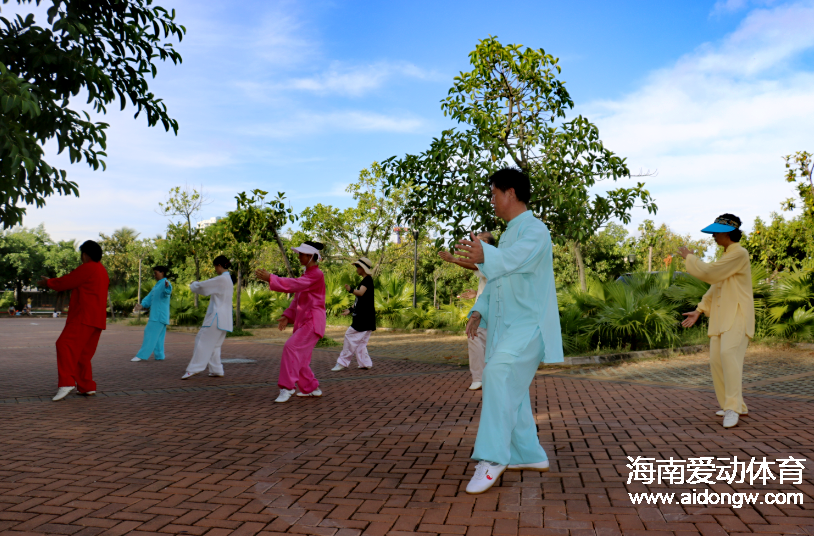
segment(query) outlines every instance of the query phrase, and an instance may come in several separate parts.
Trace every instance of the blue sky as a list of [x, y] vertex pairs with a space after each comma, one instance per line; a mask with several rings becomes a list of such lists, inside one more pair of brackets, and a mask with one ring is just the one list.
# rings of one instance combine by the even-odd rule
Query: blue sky
[[[566, 2], [310, 2], [243, 1], [231, 2], [159, 0], [158, 4], [175, 9], [188, 34], [178, 48], [184, 59], [182, 66], [160, 65], [158, 78], [150, 85], [180, 124], [178, 137], [147, 126], [143, 117], [133, 120], [131, 110], [112, 111], [103, 119], [110, 123], [107, 172], [63, 163], [80, 188], [80, 198], [52, 198], [44, 209], [30, 208], [24, 225], [44, 224], [54, 238], [85, 240], [127, 225], [150, 237], [165, 230], [166, 220], [155, 211], [171, 186], [200, 185], [213, 200], [200, 217], [222, 215], [233, 207], [235, 193], [253, 188], [286, 192], [296, 212], [318, 202], [344, 207], [353, 201], [343, 190], [370, 162], [425, 149], [432, 138], [450, 126], [438, 106], [458, 72], [468, 69], [468, 55], [478, 40], [496, 34], [503, 43], [522, 43], [559, 57], [563, 78], [580, 112], [597, 124], [606, 146], [627, 159], [631, 169], [659, 170], [647, 183], [660, 208], [655, 220], [700, 238], [699, 229], [721, 212], [734, 212], [751, 224], [755, 216], [768, 217], [793, 190], [783, 180], [783, 155], [814, 146], [814, 2], [727, 0], [667, 2], [578, 1]], [[631, 229], [647, 215], [637, 211]], [[24, 8], [5, 5], [5, 15]]]

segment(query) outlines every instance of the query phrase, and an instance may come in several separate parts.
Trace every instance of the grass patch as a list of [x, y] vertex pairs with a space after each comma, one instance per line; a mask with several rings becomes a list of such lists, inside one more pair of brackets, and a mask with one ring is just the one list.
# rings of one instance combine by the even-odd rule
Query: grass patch
[[318, 342], [316, 346], [317, 348], [332, 347], [341, 346], [341, 343], [331, 338], [327, 337], [322, 337]]
[[253, 336], [253, 333], [245, 330], [239, 330], [241, 331], [237, 331], [227, 332], [226, 336], [227, 338], [236, 337]]
[[128, 325], [133, 326], [142, 326], [147, 324], [147, 321], [143, 319], [139, 320], [140, 319], [133, 319], [128, 322]]

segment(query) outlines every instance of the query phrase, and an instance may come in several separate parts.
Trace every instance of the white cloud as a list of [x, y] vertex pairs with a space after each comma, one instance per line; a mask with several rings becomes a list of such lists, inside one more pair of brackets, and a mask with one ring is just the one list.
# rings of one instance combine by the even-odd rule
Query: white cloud
[[776, 2], [776, 0], [718, 0], [715, 4], [712, 11], [712, 15], [718, 15], [732, 13], [745, 9], [751, 5], [770, 5]]
[[[702, 223], [723, 212], [736, 213], [751, 224], [755, 216], [766, 218], [773, 211], [779, 211], [781, 200], [794, 194], [783, 178], [783, 155], [812, 147], [810, 126], [814, 121], [814, 72], [796, 67], [800, 56], [814, 48], [814, 34], [809, 30], [814, 24], [814, 5], [809, 2], [752, 11], [734, 32], [718, 43], [708, 44], [681, 58], [672, 66], [652, 73], [636, 91], [616, 101], [591, 102], [580, 111], [598, 124], [603, 140], [609, 148], [626, 157], [631, 168], [659, 169], [658, 178], [644, 179], [660, 207], [657, 220], [667, 222], [678, 231], [697, 235]], [[639, 213], [634, 224], [649, 216]]]
[[306, 112], [294, 115], [282, 120], [247, 128], [246, 133], [250, 135], [260, 135], [275, 138], [288, 138], [310, 134], [329, 134], [339, 132], [385, 132], [406, 133], [418, 131], [424, 124], [423, 120], [409, 115], [395, 116], [366, 111], [352, 110], [348, 111], [328, 112], [324, 113]]
[[284, 83], [283, 87], [299, 90], [311, 91], [320, 94], [337, 94], [357, 97], [381, 87], [388, 81], [394, 78], [406, 78], [427, 79], [435, 76], [431, 73], [427, 72], [412, 64], [403, 62], [381, 62], [360, 66], [347, 66], [335, 61], [327, 71], [316, 76], [303, 78], [294, 78]]

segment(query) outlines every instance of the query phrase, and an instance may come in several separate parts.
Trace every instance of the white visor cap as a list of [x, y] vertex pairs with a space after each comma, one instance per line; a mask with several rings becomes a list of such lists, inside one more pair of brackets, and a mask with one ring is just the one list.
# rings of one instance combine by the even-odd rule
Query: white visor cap
[[316, 254], [318, 256], [318, 260], [321, 260], [321, 256], [318, 250], [312, 246], [304, 243], [297, 247], [293, 247], [292, 250], [298, 253], [300, 253], [312, 255]]

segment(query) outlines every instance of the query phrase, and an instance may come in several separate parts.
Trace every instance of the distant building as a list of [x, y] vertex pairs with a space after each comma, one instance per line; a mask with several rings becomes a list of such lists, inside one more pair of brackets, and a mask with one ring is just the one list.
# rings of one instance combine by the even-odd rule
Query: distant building
[[202, 220], [198, 222], [196, 226], [197, 228], [198, 229], [203, 230], [210, 226], [214, 224], [218, 221], [222, 219], [221, 217], [213, 217], [206, 220]]

